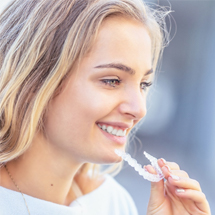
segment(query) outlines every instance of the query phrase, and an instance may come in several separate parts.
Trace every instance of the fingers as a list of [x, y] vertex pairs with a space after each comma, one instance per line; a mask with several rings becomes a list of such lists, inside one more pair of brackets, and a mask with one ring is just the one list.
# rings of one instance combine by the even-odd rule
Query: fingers
[[176, 176], [176, 177], [179, 176], [177, 177], [189, 178], [189, 176], [185, 171], [178, 169], [180, 170], [176, 169], [178, 170], [171, 169], [168, 165], [166, 165], [161, 168], [161, 169], [166, 179], [170, 176], [173, 176], [171, 177]]
[[185, 171], [181, 170], [178, 170], [177, 164], [176, 166], [174, 162], [174, 164], [177, 169], [175, 170], [170, 169], [168, 165], [166, 165], [161, 168], [168, 182], [172, 185], [176, 187], [179, 187], [187, 189], [191, 189], [199, 191], [201, 191], [201, 188], [199, 182], [193, 179], [190, 179], [188, 175]]
[[177, 179], [170, 176], [167, 180], [167, 186], [171, 186], [172, 191], [173, 189], [175, 190], [175, 194], [180, 198], [183, 199], [184, 205], [187, 208], [189, 208], [189, 211], [193, 211], [198, 209], [202, 211], [206, 211], [206, 212], [210, 213], [210, 209], [209, 205], [207, 201], [204, 193], [202, 193], [201, 188], [199, 182], [193, 179], [187, 178], [182, 178], [180, 177]]
[[196, 190], [188, 189], [176, 189], [176, 191], [175, 191], [177, 196], [189, 199], [191, 199], [196, 203], [201, 203], [206, 200], [205, 194]]
[[174, 178], [174, 175], [170, 175], [170, 177], [168, 177], [168, 182], [172, 185], [176, 187], [179, 187], [185, 189], [190, 189], [198, 191], [201, 191], [201, 188], [199, 182], [193, 179], [187, 178], [188, 177], [183, 177], [183, 178], [179, 176], [178, 178]]
[[[178, 164], [173, 162], [167, 162], [162, 159], [158, 159], [158, 163], [166, 179], [165, 184], [163, 180], [157, 183], [151, 183], [151, 193], [149, 205], [160, 205], [165, 200], [166, 196], [170, 200], [172, 205], [175, 205], [175, 211], [180, 206], [186, 209], [189, 214], [210, 214], [210, 207], [205, 196], [201, 191], [200, 184], [195, 179], [190, 179], [188, 174], [185, 171], [181, 170]], [[153, 167], [151, 165], [147, 165], [145, 168], [147, 171], [153, 174], [157, 174]]]
[[[151, 182], [151, 193], [149, 203], [149, 205], [153, 205], [153, 206], [162, 204], [162, 203], [164, 200], [164, 181], [162, 180], [158, 182]], [[150, 165], [146, 165], [148, 166], [144, 166], [144, 167], [149, 173], [153, 174], [157, 174], [153, 167]]]
[[148, 171], [149, 173], [153, 174], [157, 174], [157, 173], [154, 168], [150, 165], [146, 165], [145, 167], [144, 165], [144, 169]]
[[180, 170], [180, 168], [178, 164], [174, 162], [168, 162], [164, 159], [162, 158], [158, 160], [158, 163], [161, 168], [166, 165], [170, 167], [171, 170]]
[[[189, 206], [187, 203], [186, 207], [189, 208], [189, 211], [196, 211], [198, 210], [206, 212], [208, 214], [210, 214], [210, 207], [207, 201], [205, 194], [199, 191], [191, 189], [183, 189], [182, 193], [180, 190], [182, 189], [176, 189], [176, 195], [180, 198], [184, 199], [186, 202], [189, 201]], [[190, 201], [192, 201], [196, 204], [191, 204]]]
[[168, 194], [171, 195], [175, 195], [179, 198], [180, 198], [184, 206], [184, 207], [188, 209], [188, 211], [193, 212], [202, 211], [208, 213], [206, 214], [210, 214], [210, 208], [204, 193], [202, 193], [201, 188], [199, 182], [193, 179], [189, 178], [188, 174], [184, 171], [179, 169], [179, 167], [176, 163], [166, 162], [165, 165], [160, 165], [164, 175], [167, 180], [166, 185]]
[[186, 212], [189, 212], [189, 214], [199, 214], [195, 212], [197, 211], [196, 210], [195, 203], [191, 200], [186, 198], [180, 197], [176, 191], [177, 188], [176, 188], [172, 186], [167, 186], [166, 184], [166, 194], [171, 201], [173, 205], [177, 205], [177, 207], [172, 207], [173, 209], [173, 214], [182, 214], [181, 211], [184, 211], [185, 208]]

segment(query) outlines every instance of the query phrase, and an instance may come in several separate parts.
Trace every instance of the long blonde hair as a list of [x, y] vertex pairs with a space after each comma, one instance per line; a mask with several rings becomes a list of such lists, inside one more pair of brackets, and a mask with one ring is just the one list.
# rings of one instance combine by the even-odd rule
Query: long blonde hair
[[[163, 49], [165, 37], [163, 35], [165, 25], [164, 18], [168, 12], [164, 12], [151, 9], [140, 0], [13, 0], [9, 6], [4, 10], [0, 16], [0, 163], [7, 162], [16, 158], [23, 154], [29, 147], [37, 130], [43, 130], [43, 118], [47, 105], [61, 85], [64, 80], [75, 65], [91, 48], [98, 32], [100, 26], [104, 19], [111, 15], [121, 15], [135, 19], [143, 23], [148, 30], [152, 41], [152, 62], [155, 70], [158, 61]], [[90, 165], [85, 166], [85, 170], [96, 166]]]

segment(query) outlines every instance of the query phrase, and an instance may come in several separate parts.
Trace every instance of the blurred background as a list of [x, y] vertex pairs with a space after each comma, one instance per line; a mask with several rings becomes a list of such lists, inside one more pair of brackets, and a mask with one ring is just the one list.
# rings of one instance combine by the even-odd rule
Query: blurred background
[[[131, 142], [128, 152], [143, 165], [149, 163], [144, 157], [142, 153], [146, 151], [156, 157], [162, 157], [169, 161], [174, 161], [178, 163], [182, 169], [188, 172], [190, 177], [199, 181], [203, 191], [206, 195], [211, 207], [212, 215], [215, 210], [215, 187], [214, 183], [215, 179], [215, 93], [215, 0], [148, 0], [146, 1], [150, 3], [156, 3], [162, 6], [171, 6], [173, 19], [171, 20], [172, 24], [171, 37], [174, 37], [169, 46], [165, 49], [161, 68], [157, 77], [156, 83], [151, 90], [148, 100], [148, 112], [136, 135], [140, 141]], [[129, 192], [132, 196], [137, 206], [140, 215], [146, 214], [146, 210], [150, 192], [150, 182], [146, 181], [139, 176], [132, 168], [125, 164], [123, 170], [116, 176], [116, 180], [120, 182]], [[0, 0], [0, 11], [7, 4], [8, 0]]]
[[[199, 0], [157, 0], [153, 1], [148, 0], [147, 2], [153, 2], [163, 6], [170, 6], [173, 11], [171, 23], [172, 24], [171, 37], [175, 36], [164, 52], [161, 68], [157, 76], [156, 84], [151, 90], [148, 100], [148, 112], [136, 135], [140, 140], [141, 144], [136, 141], [131, 144], [128, 151], [142, 164], [148, 164], [142, 153], [146, 151], [158, 158], [162, 157], [169, 161], [174, 161], [178, 163], [182, 169], [188, 172], [190, 177], [199, 181], [203, 191], [206, 195], [211, 207], [212, 214], [215, 214], [215, 144], [215, 1]], [[150, 182], [146, 181], [139, 176], [132, 168], [125, 164], [121, 173], [115, 177], [130, 193], [134, 199], [140, 215], [146, 214], [146, 210], [150, 192]]]

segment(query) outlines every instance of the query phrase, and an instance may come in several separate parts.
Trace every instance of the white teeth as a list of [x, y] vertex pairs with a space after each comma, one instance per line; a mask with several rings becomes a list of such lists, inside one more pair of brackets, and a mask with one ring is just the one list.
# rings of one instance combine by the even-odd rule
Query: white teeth
[[117, 131], [117, 129], [114, 129], [112, 132], [113, 135], [116, 135]]
[[113, 129], [113, 127], [112, 126], [108, 126], [107, 128], [107, 132], [110, 133], [112, 133]]
[[123, 131], [123, 136], [126, 136], [126, 130]]
[[100, 128], [108, 133], [109, 133], [116, 136], [122, 136], [120, 137], [126, 136], [126, 131], [127, 129], [124, 130], [124, 131], [121, 129], [118, 130], [113, 128], [112, 126], [107, 126], [98, 124], [99, 128]]
[[123, 130], [119, 129], [121, 130], [118, 130], [116, 136], [123, 136]]

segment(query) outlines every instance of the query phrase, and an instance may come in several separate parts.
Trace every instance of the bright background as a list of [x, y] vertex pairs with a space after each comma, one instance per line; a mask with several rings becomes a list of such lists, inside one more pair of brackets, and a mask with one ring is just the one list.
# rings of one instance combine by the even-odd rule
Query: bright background
[[[212, 210], [212, 214], [215, 213], [215, 184], [215, 110], [215, 10], [215, 0], [169, 0], [169, 4], [167, 0], [148, 0], [148, 2], [155, 2], [161, 5], [171, 6], [173, 11], [172, 15], [176, 23], [172, 20], [172, 37], [175, 31], [176, 34], [169, 46], [165, 49], [161, 71], [158, 73], [156, 86], [151, 90], [148, 102], [148, 113], [137, 134], [142, 143], [131, 143], [129, 152], [142, 164], [149, 164], [142, 154], [144, 150], [157, 157], [163, 157], [167, 160], [177, 162], [181, 168], [188, 172], [191, 178], [194, 178], [200, 182], [203, 191], [206, 195], [209, 201]], [[131, 194], [137, 206], [140, 215], [146, 214], [146, 210], [150, 191], [150, 183], [142, 179], [132, 168], [126, 165], [116, 178]], [[0, 11], [7, 4], [8, 0], [0, 0]]]
[[0, 11], [7, 5], [10, 0], [0, 0]]

